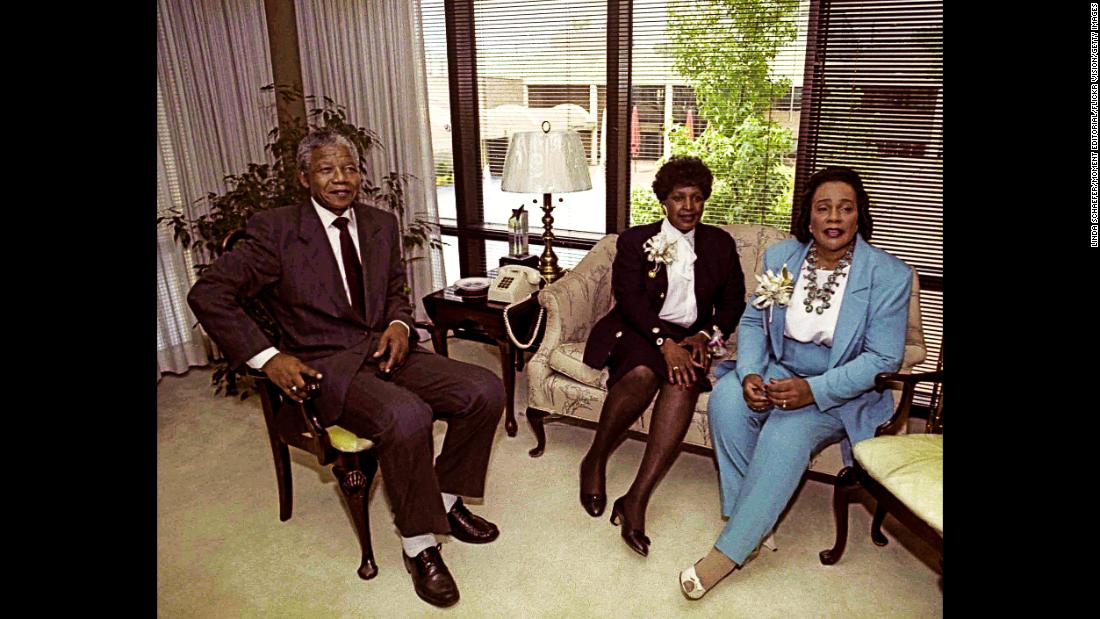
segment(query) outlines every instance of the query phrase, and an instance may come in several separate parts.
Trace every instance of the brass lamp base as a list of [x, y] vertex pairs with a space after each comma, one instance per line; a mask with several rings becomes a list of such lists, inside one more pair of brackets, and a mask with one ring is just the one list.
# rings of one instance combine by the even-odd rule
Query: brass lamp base
[[548, 284], [552, 283], [563, 276], [565, 271], [558, 266], [558, 258], [554, 252], [552, 246], [554, 235], [552, 231], [553, 218], [552, 213], [553, 209], [550, 193], [545, 193], [543, 205], [544, 216], [542, 220], [544, 224], [543, 242], [544, 249], [540, 257], [540, 274]]

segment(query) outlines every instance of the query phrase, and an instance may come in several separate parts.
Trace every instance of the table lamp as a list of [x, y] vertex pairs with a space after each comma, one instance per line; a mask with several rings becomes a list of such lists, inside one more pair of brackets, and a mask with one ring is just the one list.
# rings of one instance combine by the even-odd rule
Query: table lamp
[[506, 192], [543, 194], [544, 227], [543, 240], [544, 248], [539, 263], [539, 271], [548, 284], [564, 275], [552, 246], [554, 238], [551, 194], [590, 190], [592, 185], [583, 144], [578, 133], [571, 131], [551, 131], [549, 122], [543, 121], [541, 131], [518, 132], [513, 134], [506, 157], [502, 178], [501, 189]]

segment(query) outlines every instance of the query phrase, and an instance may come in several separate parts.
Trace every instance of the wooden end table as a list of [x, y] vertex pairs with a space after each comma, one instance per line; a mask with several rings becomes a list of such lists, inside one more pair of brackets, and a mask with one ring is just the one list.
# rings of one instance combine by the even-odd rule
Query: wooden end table
[[[505, 330], [503, 312], [507, 304], [490, 302], [483, 297], [478, 301], [457, 296], [452, 286], [423, 297], [424, 307], [432, 323], [429, 327], [435, 352], [448, 357], [447, 332], [453, 329], [455, 336], [497, 345], [500, 355], [503, 379], [507, 398], [505, 429], [509, 437], [516, 437], [517, 427], [514, 407], [515, 371], [523, 369], [526, 351], [516, 346], [508, 336]], [[531, 327], [537, 316], [539, 308], [537, 291], [531, 297], [512, 308], [509, 314], [509, 322], [517, 339], [524, 341], [529, 340]], [[529, 350], [533, 352], [537, 347], [537, 342]]]

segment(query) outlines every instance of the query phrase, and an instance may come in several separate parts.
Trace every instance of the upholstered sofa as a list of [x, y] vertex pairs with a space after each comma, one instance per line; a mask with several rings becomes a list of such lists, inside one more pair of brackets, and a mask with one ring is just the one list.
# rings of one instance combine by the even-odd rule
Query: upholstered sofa
[[[546, 310], [544, 335], [538, 351], [528, 362], [528, 407], [526, 414], [539, 443], [529, 452], [533, 456], [541, 455], [545, 446], [543, 421], [549, 414], [551, 420], [567, 417], [597, 422], [606, 393], [607, 369], [597, 370], [583, 364], [583, 350], [591, 328], [612, 307], [611, 269], [616, 249], [617, 233], [602, 238], [577, 266], [562, 278], [542, 290], [538, 301]], [[755, 274], [760, 272], [765, 248], [792, 235], [777, 229], [755, 224], [732, 224], [721, 227], [735, 239], [746, 283], [746, 300], [750, 300], [756, 287]], [[908, 372], [926, 356], [920, 314], [918, 285], [915, 274], [902, 372]], [[698, 401], [693, 421], [684, 440], [684, 444], [705, 450], [712, 448], [706, 414], [709, 393], [703, 393]], [[820, 473], [819, 479], [827, 480], [843, 467], [839, 445], [833, 445], [819, 453], [809, 468]], [[648, 429], [652, 405], [630, 429], [644, 434]], [[736, 332], [727, 343], [732, 358], [736, 353]], [[907, 420], [900, 420], [898, 426], [904, 431]]]

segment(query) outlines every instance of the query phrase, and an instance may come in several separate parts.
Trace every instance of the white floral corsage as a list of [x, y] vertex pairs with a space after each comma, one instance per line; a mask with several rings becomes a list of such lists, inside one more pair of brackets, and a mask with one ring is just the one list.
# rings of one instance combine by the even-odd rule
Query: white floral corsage
[[655, 278], [660, 268], [661, 264], [670, 264], [676, 259], [676, 242], [665, 236], [662, 231], [645, 241], [643, 248], [645, 250], [647, 259], [655, 264], [654, 268], [648, 272], [649, 277]]
[[707, 344], [708, 351], [711, 357], [726, 357], [729, 355], [729, 351], [725, 345], [725, 337], [721, 330], [716, 326], [714, 326], [712, 335]]
[[[754, 275], [760, 284], [755, 291], [756, 297], [752, 302], [753, 306], [758, 309], [765, 309], [773, 306], [784, 307], [788, 305], [794, 289], [794, 278], [784, 263], [778, 275], [769, 270], [764, 274]], [[771, 318], [769, 311], [769, 323]]]

